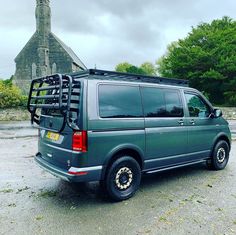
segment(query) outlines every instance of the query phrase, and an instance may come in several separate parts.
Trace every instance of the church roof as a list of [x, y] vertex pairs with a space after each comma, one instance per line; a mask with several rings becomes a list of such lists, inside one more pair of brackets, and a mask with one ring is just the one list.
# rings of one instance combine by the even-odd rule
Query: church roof
[[70, 47], [69, 47], [61, 40], [53, 33], [51, 33], [53, 36], [57, 41], [63, 48], [68, 54], [72, 59], [74, 61], [72, 62], [79, 66], [82, 70], [87, 70], [87, 68], [84, 64], [74, 52]]

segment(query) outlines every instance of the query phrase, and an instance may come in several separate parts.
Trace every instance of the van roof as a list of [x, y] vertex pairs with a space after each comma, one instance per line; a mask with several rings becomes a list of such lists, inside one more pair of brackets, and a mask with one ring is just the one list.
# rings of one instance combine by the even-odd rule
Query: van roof
[[70, 74], [72, 76], [75, 78], [78, 78], [86, 76], [90, 79], [108, 80], [113, 81], [138, 82], [136, 83], [148, 83], [166, 85], [179, 86], [188, 87], [189, 85], [188, 80], [179, 79], [171, 78], [167, 78], [155, 76], [151, 76], [136, 74], [123, 73], [111, 71], [92, 69], [88, 69], [90, 70], [87, 70]]

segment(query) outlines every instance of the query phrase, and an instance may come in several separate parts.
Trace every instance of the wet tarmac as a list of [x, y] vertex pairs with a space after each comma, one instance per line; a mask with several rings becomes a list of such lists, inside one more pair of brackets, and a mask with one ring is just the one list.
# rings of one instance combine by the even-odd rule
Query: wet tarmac
[[132, 199], [118, 203], [112, 203], [101, 191], [97, 183], [83, 184], [74, 184], [62, 181], [40, 169], [35, 163], [33, 157], [37, 150], [37, 137], [32, 137], [0, 139], [0, 234], [80, 234], [84, 235], [103, 234], [162, 234], [208, 234], [236, 234], [236, 141], [233, 142], [229, 164], [224, 171], [209, 171], [203, 164], [143, 177], [140, 189]]

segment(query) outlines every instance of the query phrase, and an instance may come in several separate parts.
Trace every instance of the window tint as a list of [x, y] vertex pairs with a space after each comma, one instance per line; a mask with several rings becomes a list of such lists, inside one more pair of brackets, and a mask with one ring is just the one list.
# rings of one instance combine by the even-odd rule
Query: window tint
[[208, 117], [210, 114], [210, 109], [204, 102], [201, 98], [196, 95], [192, 94], [190, 94], [186, 93], [185, 95], [188, 108], [190, 117]]
[[144, 88], [142, 89], [143, 103], [144, 109], [144, 113], [146, 117], [164, 117], [165, 115], [165, 100], [163, 92], [161, 89], [153, 88]]
[[179, 92], [176, 90], [165, 89], [153, 88], [142, 88], [142, 90], [144, 109], [145, 117], [183, 117], [183, 107], [180, 99]]
[[140, 94], [139, 87], [120, 86], [114, 85], [100, 85], [99, 88], [99, 109], [100, 117], [105, 118], [116, 118], [137, 117], [141, 117], [143, 116], [142, 112], [141, 99]]

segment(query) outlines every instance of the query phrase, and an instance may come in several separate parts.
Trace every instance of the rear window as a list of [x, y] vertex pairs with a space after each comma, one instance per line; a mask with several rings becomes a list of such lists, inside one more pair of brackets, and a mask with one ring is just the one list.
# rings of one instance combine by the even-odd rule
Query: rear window
[[183, 106], [180, 97], [179, 91], [178, 90], [166, 89], [154, 88], [148, 87], [144, 87], [146, 88], [142, 88], [142, 92], [145, 118], [146, 117], [183, 117]]
[[99, 113], [100, 117], [105, 118], [120, 118], [139, 117], [143, 117], [141, 101], [141, 97], [139, 87], [132, 86], [114, 85], [99, 85]]

